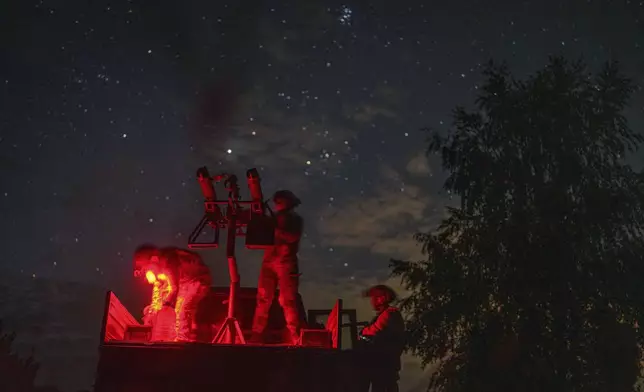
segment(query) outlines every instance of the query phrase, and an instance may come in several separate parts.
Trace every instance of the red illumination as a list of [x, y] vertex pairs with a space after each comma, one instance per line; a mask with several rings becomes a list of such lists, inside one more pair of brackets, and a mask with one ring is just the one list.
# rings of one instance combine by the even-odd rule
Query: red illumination
[[153, 284], [156, 282], [156, 277], [153, 271], [148, 270], [146, 273], [146, 278], [148, 282], [148, 283]]
[[157, 274], [151, 269], [148, 269], [145, 274], [147, 282], [153, 285], [151, 303], [145, 307], [143, 319], [145, 325], [153, 325], [158, 313], [163, 307], [164, 304], [173, 292], [174, 288], [172, 283], [168, 275], [162, 272]]

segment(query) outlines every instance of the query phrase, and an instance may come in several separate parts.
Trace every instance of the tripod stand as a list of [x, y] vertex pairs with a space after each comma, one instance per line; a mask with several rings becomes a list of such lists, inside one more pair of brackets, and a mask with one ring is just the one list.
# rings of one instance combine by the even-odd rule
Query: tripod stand
[[228, 225], [226, 249], [230, 279], [230, 286], [227, 317], [211, 343], [226, 344], [235, 344], [238, 342], [241, 344], [246, 344], [240, 325], [234, 314], [236, 302], [237, 293], [239, 289], [239, 276], [235, 254], [235, 247], [237, 231], [236, 225], [237, 223], [236, 214], [234, 213], [228, 217]]
[[230, 280], [230, 285], [227, 317], [211, 343], [226, 344], [235, 344], [238, 342], [241, 344], [246, 344], [243, 334], [238, 321], [235, 317], [236, 300], [240, 281], [235, 253], [237, 230], [237, 219], [239, 192], [236, 176], [232, 175], [227, 180], [229, 193], [227, 211], [226, 210], [227, 226], [226, 251], [227, 256]]
[[[219, 228], [227, 227], [226, 252], [230, 278], [230, 285], [227, 317], [211, 343], [227, 344], [246, 343], [238, 321], [235, 317], [235, 313], [240, 281], [235, 253], [236, 239], [238, 235], [246, 235], [246, 248], [251, 249], [263, 249], [273, 244], [273, 227], [263, 227], [265, 207], [259, 174], [256, 169], [249, 169], [246, 174], [252, 200], [244, 201], [240, 200], [238, 183], [235, 175], [224, 174], [211, 178], [206, 167], [202, 167], [196, 172], [205, 200], [205, 214], [190, 236], [188, 246], [192, 249], [217, 248], [219, 240]], [[224, 180], [228, 194], [228, 200], [217, 200], [216, 192], [213, 183]], [[211, 226], [215, 231], [214, 239], [210, 242], [200, 242], [196, 240], [204, 230], [207, 225]], [[226, 205], [225, 215], [221, 211], [219, 205]], [[240, 205], [249, 205], [251, 209], [243, 209]], [[241, 228], [247, 227], [246, 234]], [[270, 235], [266, 238], [262, 233]]]

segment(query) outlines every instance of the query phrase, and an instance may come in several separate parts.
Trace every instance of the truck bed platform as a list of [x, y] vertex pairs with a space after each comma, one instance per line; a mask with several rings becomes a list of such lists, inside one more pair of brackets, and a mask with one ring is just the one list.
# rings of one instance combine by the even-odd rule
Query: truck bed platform
[[156, 392], [245, 391], [249, 392], [260, 391], [303, 392], [356, 391], [355, 378], [358, 369], [353, 368], [356, 363], [355, 352], [348, 350], [334, 350], [278, 345], [218, 345], [199, 343], [159, 343], [145, 344], [123, 343], [110, 343], [102, 346], [94, 392]]
[[124, 341], [124, 329], [137, 322], [112, 292], [108, 292], [97, 370], [93, 392], [265, 392], [353, 392], [363, 390], [359, 356], [357, 350], [343, 350], [339, 348], [302, 347], [283, 344], [244, 344], [232, 345], [197, 342], [142, 342]]

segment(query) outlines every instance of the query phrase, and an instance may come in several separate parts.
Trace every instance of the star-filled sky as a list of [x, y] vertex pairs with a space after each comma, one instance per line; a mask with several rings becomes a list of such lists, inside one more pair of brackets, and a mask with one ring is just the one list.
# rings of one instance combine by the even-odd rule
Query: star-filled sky
[[[424, 126], [446, 131], [454, 105], [471, 105], [482, 80], [480, 72], [488, 59], [506, 60], [517, 76], [525, 76], [546, 64], [548, 55], [582, 56], [593, 68], [610, 59], [620, 60], [624, 72], [644, 86], [644, 2], [636, 0], [388, 2], [345, 1], [148, 1], [11, 0], [0, 3], [0, 98], [0, 243], [3, 250], [0, 266], [26, 276], [79, 281], [113, 287], [132, 285], [130, 253], [143, 241], [184, 246], [204, 207], [194, 171], [205, 164], [213, 174], [230, 171], [243, 178], [246, 168], [258, 167], [266, 195], [282, 188], [292, 189], [303, 201], [300, 211], [305, 219], [306, 234], [301, 251], [302, 284], [312, 303], [342, 291], [354, 295], [366, 284], [386, 279], [389, 257], [414, 258], [420, 254], [412, 233], [430, 228], [441, 216], [450, 195], [440, 194], [442, 174], [438, 160], [426, 159]], [[240, 249], [238, 253], [243, 285], [255, 285], [261, 252]], [[203, 252], [219, 285], [228, 282], [223, 251]], [[644, 123], [644, 98], [638, 91], [628, 114], [635, 129]]]

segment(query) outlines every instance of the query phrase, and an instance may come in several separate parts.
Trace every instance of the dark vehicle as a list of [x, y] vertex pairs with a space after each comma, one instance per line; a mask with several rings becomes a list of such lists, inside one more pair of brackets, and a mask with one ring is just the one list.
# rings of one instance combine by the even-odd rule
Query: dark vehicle
[[[300, 297], [301, 315], [307, 327], [302, 331], [302, 346], [289, 346], [279, 343], [286, 332], [284, 317], [277, 301], [273, 304], [267, 330], [267, 344], [259, 345], [243, 344], [231, 345], [210, 343], [227, 315], [228, 287], [214, 288], [200, 306], [197, 317], [198, 343], [150, 342], [150, 327], [144, 326], [124, 307], [112, 291], [107, 293], [101, 337], [99, 361], [95, 381], [95, 392], [155, 392], [270, 391], [290, 392], [319, 391], [359, 391], [362, 383], [357, 350], [350, 349], [357, 346], [356, 313], [354, 309], [342, 309], [342, 300], [337, 300], [334, 309], [310, 310], [307, 315]], [[240, 288], [236, 317], [248, 342], [255, 306], [256, 288]], [[345, 317], [349, 322], [345, 325], [340, 322]], [[348, 333], [342, 338], [344, 328]]]

